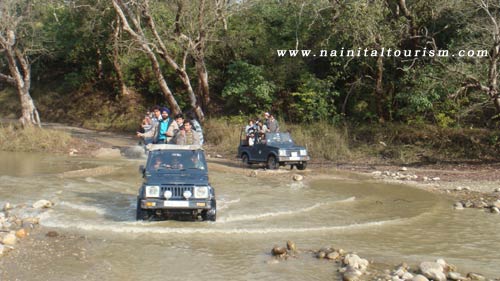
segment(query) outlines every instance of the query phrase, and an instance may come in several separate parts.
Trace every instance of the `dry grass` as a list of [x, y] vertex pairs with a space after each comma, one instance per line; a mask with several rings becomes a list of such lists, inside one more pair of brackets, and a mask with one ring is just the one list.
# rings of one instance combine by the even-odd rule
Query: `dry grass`
[[39, 152], [66, 152], [74, 145], [74, 141], [68, 133], [54, 130], [35, 128], [37, 127], [21, 129], [11, 125], [0, 125], [0, 150], [7, 151]]

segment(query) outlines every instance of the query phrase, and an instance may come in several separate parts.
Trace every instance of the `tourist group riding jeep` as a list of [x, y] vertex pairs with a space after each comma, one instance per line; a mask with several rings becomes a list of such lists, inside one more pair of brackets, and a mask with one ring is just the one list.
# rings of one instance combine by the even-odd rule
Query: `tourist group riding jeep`
[[244, 165], [248, 165], [256, 163], [267, 163], [267, 167], [270, 169], [276, 169], [280, 166], [290, 165], [292, 169], [295, 165], [300, 171], [305, 169], [310, 158], [308, 155], [307, 150], [303, 147], [295, 145], [289, 133], [277, 132], [279, 133], [267, 133], [256, 136], [248, 136], [246, 132], [243, 130], [240, 137], [240, 143], [238, 149], [238, 156], [242, 161]]
[[150, 144], [147, 148], [148, 152], [147, 162], [145, 167], [141, 165], [140, 170], [142, 174], [144, 181], [138, 192], [137, 203], [137, 220], [146, 220], [155, 217], [165, 217], [182, 216], [197, 219], [200, 217], [204, 220], [211, 221], [216, 221], [216, 202], [214, 188], [209, 184], [207, 166], [203, 149], [198, 145], [180, 145], [160, 144], [154, 145]]

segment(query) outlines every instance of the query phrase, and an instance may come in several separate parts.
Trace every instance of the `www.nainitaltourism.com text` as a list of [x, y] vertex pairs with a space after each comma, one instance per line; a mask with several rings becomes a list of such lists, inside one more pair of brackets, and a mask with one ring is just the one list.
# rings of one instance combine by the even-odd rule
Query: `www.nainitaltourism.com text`
[[346, 49], [342, 48], [339, 50], [320, 50], [318, 54], [309, 50], [304, 49], [300, 50], [277, 50], [278, 57], [380, 57], [404, 57], [408, 58], [415, 57], [477, 57], [488, 57], [488, 50], [460, 50], [451, 54], [448, 50], [436, 50], [432, 49], [428, 50], [426, 48], [419, 50], [403, 50], [387, 48], [388, 49], [382, 48], [380, 50], [372, 49], [360, 49], [362, 48], [354, 49]]

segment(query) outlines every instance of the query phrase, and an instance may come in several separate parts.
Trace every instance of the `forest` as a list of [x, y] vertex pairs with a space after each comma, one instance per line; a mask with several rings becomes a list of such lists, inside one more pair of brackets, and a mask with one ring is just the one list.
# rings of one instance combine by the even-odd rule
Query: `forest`
[[223, 0], [156, 1], [149, 0], [1, 0], [0, 8], [0, 115], [10, 118], [19, 118], [25, 126], [38, 125], [42, 122], [52, 121], [75, 124], [90, 128], [134, 131], [145, 112], [155, 105], [165, 105], [175, 112], [194, 111], [201, 121], [217, 118], [247, 118], [269, 110], [285, 123], [308, 125], [317, 122], [338, 126], [427, 126], [439, 129], [483, 128], [495, 134], [488, 136], [490, 145], [499, 147], [500, 101], [498, 79], [498, 67], [500, 55], [500, 6], [498, 1], [482, 0]]

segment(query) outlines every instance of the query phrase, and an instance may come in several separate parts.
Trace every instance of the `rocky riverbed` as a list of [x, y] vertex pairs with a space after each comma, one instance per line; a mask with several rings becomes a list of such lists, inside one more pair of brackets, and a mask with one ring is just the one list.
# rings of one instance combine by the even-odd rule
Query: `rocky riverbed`
[[434, 261], [424, 261], [412, 266], [404, 262], [392, 267], [380, 264], [361, 257], [354, 252], [349, 252], [341, 248], [329, 247], [323, 247], [317, 250], [311, 249], [300, 249], [294, 242], [290, 240], [286, 242], [286, 246], [274, 246], [270, 251], [272, 258], [266, 263], [271, 264], [285, 262], [289, 259], [308, 258], [315, 258], [319, 260], [328, 261], [339, 267], [337, 271], [339, 279], [346, 281], [371, 280], [383, 281], [427, 281], [431, 280], [438, 281], [498, 281], [500, 278], [494, 279], [488, 279], [481, 274], [473, 272], [461, 273], [459, 269], [454, 265], [447, 262], [443, 259], [438, 259]]

